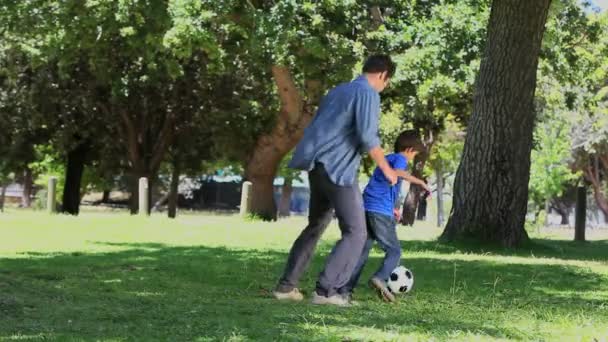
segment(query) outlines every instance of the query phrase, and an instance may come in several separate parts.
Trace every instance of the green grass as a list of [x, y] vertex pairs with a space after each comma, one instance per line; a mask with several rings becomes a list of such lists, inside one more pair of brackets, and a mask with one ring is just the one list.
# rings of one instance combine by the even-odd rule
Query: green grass
[[[283, 267], [288, 249], [305, 222], [301, 217], [270, 223], [245, 221], [231, 216], [186, 215], [172, 221], [159, 216], [143, 219], [118, 213], [85, 213], [79, 218], [13, 210], [0, 215], [0, 341], [23, 340], [134, 340], [141, 341], [282, 340], [351, 341], [506, 340], [607, 341], [608, 332], [608, 231], [590, 232], [594, 241], [583, 243], [568, 242], [572, 231], [560, 230], [538, 233], [531, 246], [514, 251], [467, 246], [442, 245], [434, 241], [440, 230], [426, 225], [398, 229], [404, 250], [404, 264], [415, 272], [415, 289], [396, 305], [382, 304], [368, 288], [362, 287], [355, 295], [362, 305], [354, 308], [317, 307], [307, 303], [280, 303], [270, 298], [270, 292]], [[324, 236], [312, 265], [302, 281], [302, 287], [309, 295], [325, 257], [339, 234], [335, 223]], [[368, 276], [379, 263], [381, 254], [375, 250], [363, 277]]]

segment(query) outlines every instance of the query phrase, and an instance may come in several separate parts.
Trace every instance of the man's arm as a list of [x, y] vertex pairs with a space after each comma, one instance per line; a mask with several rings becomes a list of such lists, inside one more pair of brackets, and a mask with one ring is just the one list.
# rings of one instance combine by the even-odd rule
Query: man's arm
[[383, 173], [391, 185], [397, 184], [398, 176], [395, 170], [391, 168], [390, 164], [386, 160], [383, 150], [378, 145], [369, 150], [369, 154], [376, 163]]
[[357, 99], [355, 105], [355, 117], [357, 134], [364, 150], [367, 151], [376, 164], [380, 168], [391, 185], [395, 185], [398, 179], [394, 171], [385, 159], [384, 152], [380, 146], [380, 140], [378, 136], [378, 128], [380, 105], [378, 94], [373, 94], [369, 92], [362, 92], [357, 95]]

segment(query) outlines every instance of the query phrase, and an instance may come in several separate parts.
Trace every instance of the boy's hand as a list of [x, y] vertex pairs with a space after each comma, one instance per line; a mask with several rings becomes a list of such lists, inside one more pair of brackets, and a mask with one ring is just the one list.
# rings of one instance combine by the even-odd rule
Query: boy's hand
[[432, 191], [428, 185], [424, 184], [423, 186], [422, 184], [422, 187], [425, 191], [428, 198], [431, 198], [432, 192]]
[[401, 213], [399, 209], [400, 208], [394, 208], [393, 212], [394, 214], [395, 219], [398, 223], [399, 222], [401, 217]]

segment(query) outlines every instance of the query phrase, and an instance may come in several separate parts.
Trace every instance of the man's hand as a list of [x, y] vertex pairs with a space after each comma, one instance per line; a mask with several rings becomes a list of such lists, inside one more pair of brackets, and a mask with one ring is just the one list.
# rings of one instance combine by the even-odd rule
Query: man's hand
[[400, 212], [399, 208], [394, 208], [393, 212], [394, 214], [395, 219], [398, 223], [400, 221], [401, 215], [401, 210]]
[[398, 177], [396, 173], [390, 166], [386, 160], [384, 154], [383, 150], [378, 146], [369, 150], [370, 157], [374, 160], [385, 176], [389, 182], [391, 186], [397, 184]]
[[389, 166], [386, 170], [382, 170], [385, 176], [391, 185], [391, 186], [396, 184], [398, 180], [398, 178], [397, 173], [391, 168]]

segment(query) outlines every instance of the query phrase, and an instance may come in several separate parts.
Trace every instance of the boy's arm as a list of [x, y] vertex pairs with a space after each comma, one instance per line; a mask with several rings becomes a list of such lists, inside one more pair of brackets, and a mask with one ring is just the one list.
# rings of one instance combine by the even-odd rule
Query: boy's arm
[[414, 176], [413, 176], [404, 170], [395, 170], [396, 173], [398, 177], [402, 178], [412, 184], [415, 184], [420, 186], [424, 189], [430, 193], [432, 192], [431, 190], [425, 182], [418, 178]]

